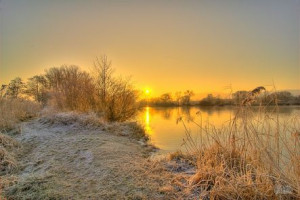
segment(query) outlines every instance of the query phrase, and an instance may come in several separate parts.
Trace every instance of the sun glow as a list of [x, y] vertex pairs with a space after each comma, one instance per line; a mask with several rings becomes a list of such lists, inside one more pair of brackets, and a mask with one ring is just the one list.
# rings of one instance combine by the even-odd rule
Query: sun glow
[[151, 92], [150, 89], [149, 90], [148, 88], [144, 90], [145, 95], [148, 96], [149, 96]]

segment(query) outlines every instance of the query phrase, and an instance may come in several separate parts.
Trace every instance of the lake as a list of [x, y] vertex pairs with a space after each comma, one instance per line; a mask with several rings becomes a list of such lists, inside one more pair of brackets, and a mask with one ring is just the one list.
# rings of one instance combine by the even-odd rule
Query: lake
[[[178, 150], [184, 150], [183, 139], [186, 138], [186, 132], [182, 121], [177, 122], [181, 116], [188, 130], [191, 132], [192, 137], [196, 137], [199, 132], [199, 128], [194, 122], [206, 124], [213, 124], [217, 128], [221, 128], [227, 124], [235, 115], [237, 108], [233, 107], [144, 107], [139, 112], [137, 118], [144, 126], [151, 139], [150, 142], [160, 149], [160, 153], [170, 152]], [[282, 106], [278, 108], [278, 115], [281, 121], [289, 120], [291, 117], [300, 116], [300, 106]], [[269, 107], [267, 112], [272, 113], [277, 108], [273, 107]], [[253, 113], [259, 113], [259, 107], [253, 107]]]

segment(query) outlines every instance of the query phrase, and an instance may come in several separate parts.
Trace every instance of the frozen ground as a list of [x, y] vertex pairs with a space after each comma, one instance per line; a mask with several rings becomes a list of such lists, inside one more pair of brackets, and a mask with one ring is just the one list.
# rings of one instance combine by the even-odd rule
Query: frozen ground
[[18, 183], [5, 189], [7, 194], [16, 199], [24, 197], [31, 199], [37, 198], [78, 199], [179, 199], [185, 196], [182, 192], [186, 183], [183, 174], [172, 173], [169, 166], [164, 165], [160, 162], [156, 162], [149, 159], [149, 155], [153, 152], [153, 147], [144, 144], [140, 141], [132, 137], [134, 131], [138, 131], [134, 127], [132, 123], [114, 124], [109, 125], [98, 121], [92, 116], [86, 116], [64, 113], [51, 116], [47, 116], [28, 122], [21, 124], [21, 133], [15, 137], [23, 145], [18, 158], [20, 169], [15, 175]]

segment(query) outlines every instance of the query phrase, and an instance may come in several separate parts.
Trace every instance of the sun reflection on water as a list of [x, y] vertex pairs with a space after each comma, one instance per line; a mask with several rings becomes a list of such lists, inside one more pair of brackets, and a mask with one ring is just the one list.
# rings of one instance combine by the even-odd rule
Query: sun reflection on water
[[152, 130], [150, 126], [150, 119], [151, 121], [150, 116], [150, 107], [146, 107], [145, 112], [145, 126], [146, 134], [147, 132], [150, 136], [152, 132]]

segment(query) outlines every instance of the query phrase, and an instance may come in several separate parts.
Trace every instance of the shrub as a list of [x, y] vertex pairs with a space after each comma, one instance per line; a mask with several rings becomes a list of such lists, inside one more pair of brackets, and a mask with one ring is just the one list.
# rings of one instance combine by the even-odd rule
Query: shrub
[[135, 115], [137, 111], [137, 102], [136, 104], [137, 97], [137, 93], [128, 82], [121, 79], [111, 82], [111, 86], [107, 92], [106, 100], [104, 108], [104, 112], [105, 118], [109, 121], [125, 121]]
[[4, 131], [10, 130], [16, 127], [16, 124], [29, 118], [31, 118], [37, 116], [40, 110], [40, 105], [34, 102], [28, 100], [22, 99], [2, 98], [0, 98], [0, 111], [1, 109], [0, 116], [0, 130], [6, 130]]
[[113, 70], [112, 68], [111, 61], [108, 61], [107, 56], [102, 56], [101, 58], [96, 60], [94, 67], [94, 80], [96, 88], [97, 100], [97, 104], [96, 108], [98, 112], [104, 112], [105, 118], [109, 121], [123, 121], [127, 120], [135, 115], [137, 111], [137, 95], [138, 97], [137, 91], [134, 90], [132, 85], [128, 79], [124, 79], [118, 78], [120, 79], [113, 78], [112, 74]]
[[92, 110], [95, 103], [94, 95], [95, 93], [95, 88], [91, 76], [87, 73], [79, 70], [78, 66], [69, 66], [63, 65], [65, 66], [51, 68], [46, 71], [46, 76], [49, 86], [49, 91], [51, 98], [50, 104], [55, 106], [62, 110], [68, 110], [87, 111]]

